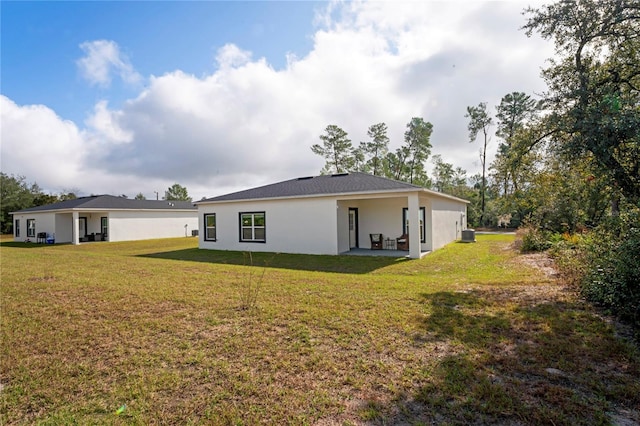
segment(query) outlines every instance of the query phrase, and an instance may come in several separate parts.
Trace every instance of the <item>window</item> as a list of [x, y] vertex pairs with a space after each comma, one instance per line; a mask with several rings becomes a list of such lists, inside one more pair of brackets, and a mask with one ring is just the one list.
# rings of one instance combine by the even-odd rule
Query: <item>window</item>
[[208, 241], [216, 241], [216, 213], [210, 214], [204, 214], [205, 232], [204, 240]]
[[[426, 241], [425, 229], [424, 225], [425, 219], [425, 207], [420, 207], [420, 233], [421, 243], [425, 243]], [[403, 234], [408, 234], [409, 228], [408, 212], [408, 208], [403, 208]]]
[[101, 230], [102, 238], [105, 242], [108, 235], [108, 217], [101, 217]]
[[15, 221], [14, 233], [15, 231], [15, 237], [20, 237], [20, 221], [21, 220], [17, 219]]
[[265, 212], [253, 212], [249, 213], [240, 213], [240, 242], [266, 242], [265, 235], [266, 230], [265, 221]]
[[35, 238], [36, 234], [36, 224], [35, 219], [27, 219], [27, 237], [30, 237]]

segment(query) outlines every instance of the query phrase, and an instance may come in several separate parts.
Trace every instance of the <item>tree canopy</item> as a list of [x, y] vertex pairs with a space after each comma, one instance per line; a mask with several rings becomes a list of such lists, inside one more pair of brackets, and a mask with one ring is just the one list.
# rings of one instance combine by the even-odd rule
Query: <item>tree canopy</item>
[[549, 136], [554, 143], [554, 148], [567, 158], [593, 158], [594, 173], [610, 181], [611, 186], [633, 202], [640, 201], [640, 107], [640, 3], [636, 0], [576, 0], [559, 2], [536, 9], [530, 8], [526, 11], [529, 18], [524, 28], [529, 36], [537, 31], [543, 38], [553, 40], [559, 58], [550, 60], [550, 66], [543, 70], [543, 77], [549, 87], [544, 100], [548, 107], [549, 115], [544, 135]]
[[187, 188], [178, 184], [179, 183], [175, 183], [170, 187], [169, 187], [165, 193], [164, 200], [179, 201], [192, 201], [192, 198], [188, 194]]
[[315, 144], [310, 148], [314, 153], [320, 155], [326, 159], [325, 165], [322, 171], [323, 174], [340, 173], [348, 172], [353, 170], [356, 163], [356, 158], [352, 143], [347, 134], [344, 130], [336, 125], [328, 125], [325, 129], [325, 133], [319, 137], [324, 144]]
[[48, 194], [44, 193], [37, 183], [28, 183], [26, 177], [10, 175], [0, 172], [0, 231], [3, 233], [13, 233], [13, 225], [11, 217], [8, 213], [38, 206], [50, 204], [65, 200], [77, 198], [74, 190], [65, 190], [59, 194]]
[[433, 128], [432, 124], [419, 117], [414, 117], [407, 125], [407, 129], [404, 134], [404, 143], [394, 152], [390, 152], [388, 147], [390, 140], [387, 134], [387, 127], [385, 123], [378, 123], [370, 126], [366, 134], [372, 139], [367, 142], [361, 142], [358, 148], [354, 148], [347, 132], [335, 125], [326, 126], [325, 134], [321, 135], [322, 144], [314, 144], [311, 148], [312, 152], [325, 158], [325, 165], [321, 171], [322, 174], [351, 172], [360, 171], [397, 180], [413, 183], [428, 187], [430, 183], [425, 164], [431, 153], [431, 147], [430, 138]]

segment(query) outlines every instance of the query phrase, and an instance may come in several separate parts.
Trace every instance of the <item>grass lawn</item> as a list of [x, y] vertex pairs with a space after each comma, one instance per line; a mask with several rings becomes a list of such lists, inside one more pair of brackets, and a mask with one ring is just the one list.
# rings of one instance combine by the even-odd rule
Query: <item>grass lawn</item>
[[1, 275], [0, 424], [285, 424], [346, 425], [369, 424], [583, 424], [588, 425], [640, 421], [640, 352], [616, 336], [613, 326], [587, 304], [510, 248], [512, 235], [479, 236], [476, 244], [454, 243], [419, 260], [366, 257], [252, 254], [198, 250], [196, 239], [184, 238], [136, 242], [46, 246], [3, 241], [0, 247]]

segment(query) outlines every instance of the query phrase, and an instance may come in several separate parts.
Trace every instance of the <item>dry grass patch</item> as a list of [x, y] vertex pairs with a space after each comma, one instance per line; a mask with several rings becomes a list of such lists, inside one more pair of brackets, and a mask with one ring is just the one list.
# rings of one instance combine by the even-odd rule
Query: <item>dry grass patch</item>
[[[1, 424], [257, 424], [540, 424], [603, 424], [620, 415], [638, 421], [640, 356], [634, 347], [616, 338], [611, 326], [570, 292], [508, 248], [512, 236], [478, 236], [478, 244], [453, 244], [420, 260], [405, 261], [377, 258], [253, 254], [253, 266], [247, 266], [242, 253], [199, 251], [193, 238], [139, 242], [37, 247], [3, 243], [1, 248], [2, 270]], [[248, 276], [262, 277], [254, 305], [242, 307]]]

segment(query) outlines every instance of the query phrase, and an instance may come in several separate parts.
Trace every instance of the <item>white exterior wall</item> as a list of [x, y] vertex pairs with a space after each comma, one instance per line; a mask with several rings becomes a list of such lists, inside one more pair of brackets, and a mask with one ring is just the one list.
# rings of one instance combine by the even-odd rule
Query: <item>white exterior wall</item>
[[[337, 206], [334, 198], [318, 198], [316, 199], [302, 199], [255, 201], [198, 205], [199, 227], [199, 247], [205, 249], [284, 253], [327, 254], [338, 254], [337, 225]], [[265, 212], [265, 242], [240, 242], [240, 212]], [[204, 215], [208, 213], [216, 213], [216, 233], [217, 241], [205, 241], [206, 230], [204, 224]]]
[[[38, 233], [42, 232], [46, 232], [48, 236], [52, 236], [55, 231], [55, 215], [52, 213], [28, 213], [24, 214], [19, 214], [13, 215], [13, 222], [15, 227], [15, 220], [20, 219], [20, 236], [15, 238], [15, 228], [14, 231], [14, 241], [19, 242], [25, 242], [27, 239], [33, 242], [36, 242]], [[27, 237], [27, 219], [35, 219], [35, 233], [33, 237]]]
[[[382, 233], [385, 239], [390, 238], [394, 240], [403, 234], [403, 208], [408, 208], [408, 197], [417, 193], [363, 195], [348, 197], [328, 197], [228, 202], [198, 205], [199, 235], [199, 247], [203, 249], [314, 254], [337, 254], [349, 251], [349, 208], [356, 208], [358, 213], [358, 247], [365, 249], [371, 248], [370, 234]], [[459, 238], [462, 229], [466, 229], [466, 222], [461, 226], [461, 217], [466, 221], [466, 203], [427, 194], [418, 194], [418, 205], [425, 208], [425, 242], [420, 244], [420, 252], [435, 250]], [[240, 242], [239, 212], [265, 212], [266, 243]], [[217, 241], [205, 241], [204, 214], [216, 213], [216, 231]]]
[[55, 225], [55, 243], [68, 243], [72, 242], [72, 234], [73, 230], [72, 213], [66, 213], [64, 214], [56, 214]]
[[[129, 241], [162, 238], [181, 237], [185, 237], [185, 223], [187, 226], [186, 235], [191, 237], [191, 231], [198, 228], [198, 220], [196, 211], [173, 211], [169, 212], [146, 210], [144, 212], [136, 211], [126, 211], [112, 211], [107, 215], [109, 219], [108, 228], [108, 240], [112, 242], [117, 241]], [[94, 231], [90, 229], [88, 223], [88, 232], [99, 232], [99, 228]], [[99, 224], [100, 217], [97, 218]]]
[[[160, 238], [185, 237], [185, 223], [187, 226], [187, 235], [191, 237], [191, 231], [198, 229], [198, 222], [197, 211], [155, 211], [151, 210], [139, 211], [128, 211], [124, 210], [107, 212], [93, 211], [89, 212], [79, 211], [79, 217], [85, 217], [87, 226], [86, 235], [101, 233], [101, 217], [109, 217], [108, 241], [128, 241]], [[45, 232], [50, 236], [55, 235], [55, 243], [70, 243], [73, 239], [73, 218], [71, 212], [60, 213], [52, 212], [15, 214], [12, 220], [20, 219], [20, 236], [13, 241], [24, 242], [27, 238], [26, 220], [31, 219], [36, 219], [36, 237], [30, 237], [30, 241], [36, 241], [37, 233]]]
[[442, 198], [433, 198], [431, 201], [432, 223], [433, 243], [434, 250], [442, 247], [447, 244], [456, 240], [461, 237], [461, 231], [466, 229], [466, 204]]
[[[336, 221], [337, 243], [337, 252], [336, 254], [345, 252], [350, 250], [349, 231], [349, 207], [353, 207], [358, 208], [358, 202], [341, 202], [336, 201], [337, 211]], [[362, 244], [362, 240], [359, 235], [359, 243]]]

